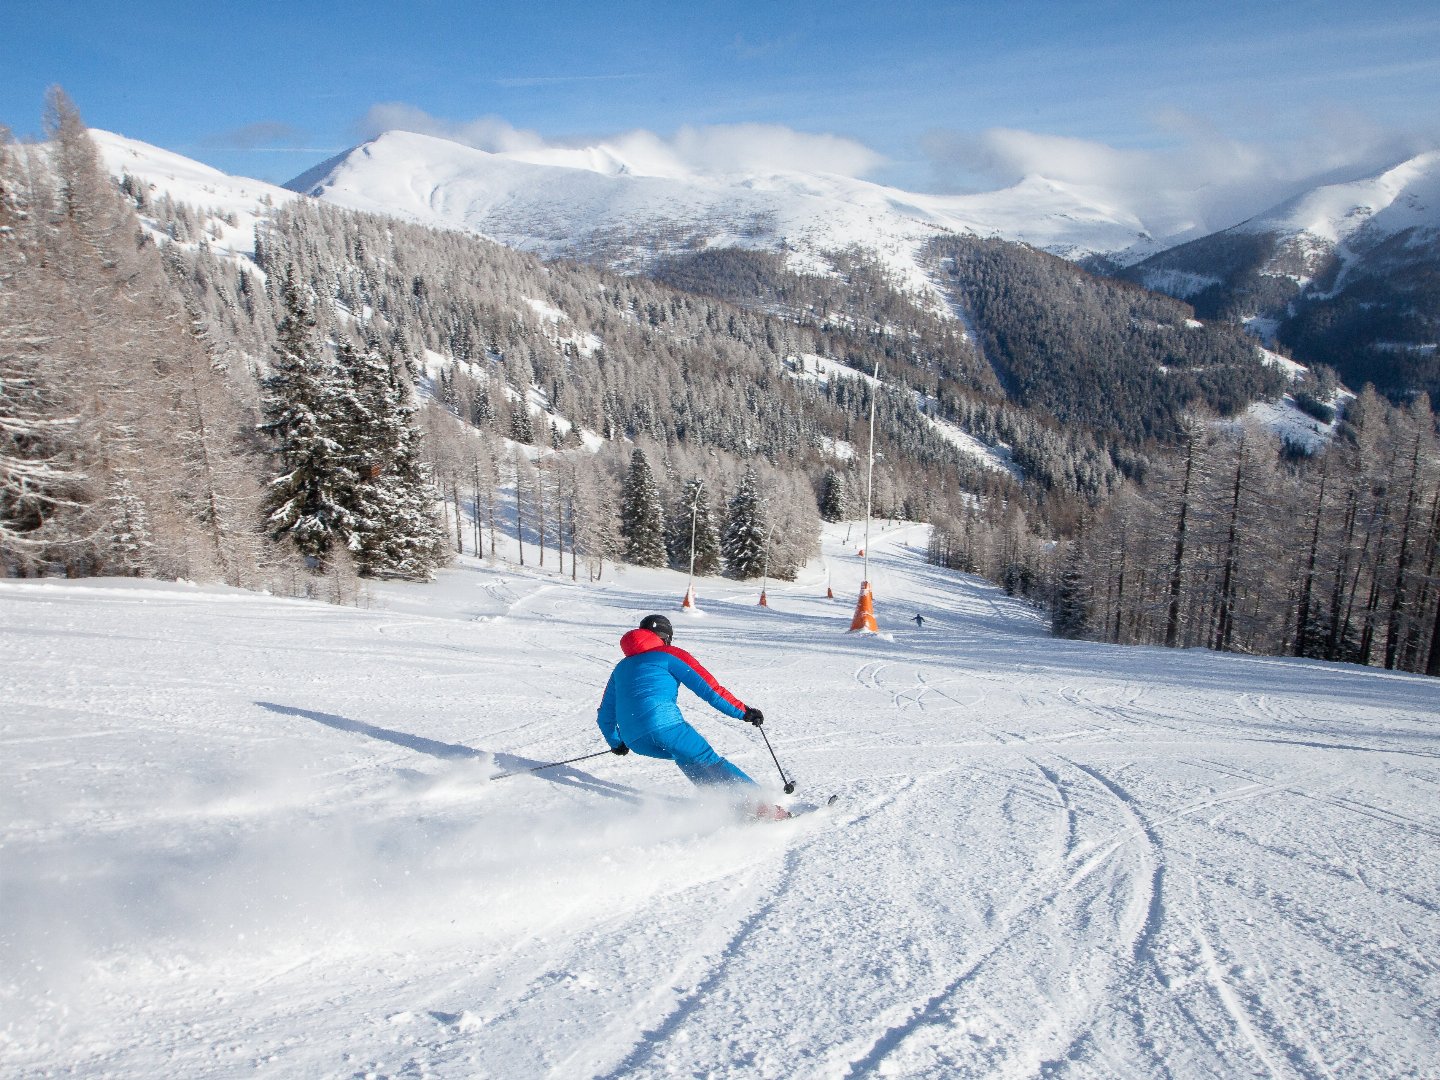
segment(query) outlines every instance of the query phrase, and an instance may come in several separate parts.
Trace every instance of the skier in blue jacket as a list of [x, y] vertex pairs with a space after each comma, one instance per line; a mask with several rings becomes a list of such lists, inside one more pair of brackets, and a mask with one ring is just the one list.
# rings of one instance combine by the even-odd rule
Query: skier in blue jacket
[[[759, 788], [749, 776], [722, 756], [683, 718], [677, 703], [679, 686], [683, 684], [713, 708], [726, 715], [759, 726], [764, 718], [761, 710], [749, 707], [732, 695], [689, 653], [672, 645], [673, 627], [664, 615], [649, 615], [622, 637], [620, 645], [625, 655], [610, 674], [597, 714], [599, 729], [614, 753], [622, 756], [632, 751], [643, 756], [673, 760], [686, 776], [697, 785], [736, 785], [755, 792]], [[791, 816], [781, 807], [755, 804], [758, 816], [779, 818]]]

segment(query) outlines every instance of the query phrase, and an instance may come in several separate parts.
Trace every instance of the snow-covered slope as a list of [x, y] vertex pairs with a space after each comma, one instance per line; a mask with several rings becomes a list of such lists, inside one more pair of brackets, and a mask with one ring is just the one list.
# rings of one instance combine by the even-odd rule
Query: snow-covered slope
[[1264, 338], [1280, 340], [1303, 362], [1331, 364], [1355, 387], [1369, 382], [1396, 398], [1440, 390], [1440, 378], [1433, 360], [1440, 335], [1440, 301], [1433, 284], [1440, 271], [1440, 151], [1412, 158], [1367, 178], [1319, 187], [1237, 226], [1155, 255], [1122, 273], [1141, 285], [1190, 300], [1202, 315], [1240, 320]]
[[[675, 609], [685, 578], [667, 571], [630, 571], [588, 588], [556, 574], [465, 561], [429, 586], [380, 586], [368, 611], [152, 582], [0, 582], [0, 859], [0, 1072], [7, 1076], [528, 1077], [1383, 1077], [1431, 1075], [1440, 1050], [1440, 819], [1433, 794], [1440, 779], [1440, 682], [1373, 669], [1052, 640], [1037, 616], [989, 586], [923, 565], [924, 527], [879, 530], [869, 552], [882, 637], [844, 633], [863, 567], [841, 524], [826, 537], [825, 561], [757, 607], [755, 585], [702, 580], [699, 618], [676, 617], [679, 638], [736, 693], [767, 711], [765, 730], [805, 803], [839, 791], [837, 810], [778, 824], [739, 824], [697, 797], [669, 762], [605, 754], [565, 768], [491, 781], [492, 775], [602, 750], [592, 713], [622, 632], [647, 611]], [[686, 711], [723, 753], [766, 782], [777, 776], [758, 734], [686, 700]]]
[[[103, 130], [90, 129], [107, 168], [118, 179], [128, 177], [144, 185], [146, 198], [152, 203], [166, 197], [191, 208], [197, 221], [196, 235], [177, 240], [193, 247], [203, 240], [216, 254], [232, 257], [249, 272], [260, 273], [253, 260], [255, 230], [273, 208], [306, 195], [251, 179], [230, 176], [183, 156]], [[466, 190], [463, 178], [417, 195], [419, 180], [373, 191], [369, 199], [357, 199], [351, 209], [394, 215], [408, 197], [442, 208], [431, 221], [438, 224], [463, 213], [446, 209], [448, 198]], [[594, 334], [574, 334], [568, 314], [552, 305], [530, 297], [524, 316], [546, 325], [556, 343], [590, 355], [605, 344]], [[990, 468], [1017, 473], [1005, 450], [987, 447], [952, 425], [931, 418], [928, 422], [941, 436]], [[587, 168], [567, 167], [555, 172], [563, 181], [577, 183], [575, 199], [592, 185], [604, 187], [608, 175], [619, 174], [632, 167], [613, 158], [586, 159]], [[862, 376], [837, 362], [814, 356], [792, 360], [803, 374], [807, 361], [815, 374]], [[524, 171], [548, 167], [542, 163], [558, 151], [535, 152], [542, 164], [502, 160], [498, 168]], [[426, 351], [426, 367], [432, 378], [453, 363], [453, 358]], [[461, 165], [480, 152], [422, 136], [404, 136], [459, 150]], [[571, 427], [568, 419], [549, 416], [565, 432]], [[402, 216], [426, 221], [426, 214], [415, 210]], [[581, 439], [592, 445], [597, 437], [582, 431]], [[547, 404], [537, 397], [531, 404], [537, 412]], [[397, 149], [397, 141], [382, 141], [385, 149]], [[848, 456], [854, 448], [836, 447], [836, 452]], [[916, 286], [928, 287], [928, 281], [915, 277]], [[318, 171], [327, 175], [333, 170], [329, 163]], [[484, 379], [483, 371], [470, 371], [471, 376]], [[668, 196], [679, 197], [676, 190], [664, 189]], [[684, 208], [677, 203], [673, 212], [680, 215]], [[901, 244], [892, 251], [914, 249]], [[919, 275], [912, 262], [907, 272]], [[536, 246], [513, 239], [517, 246]], [[159, 231], [153, 220], [147, 227]], [[619, 193], [637, 194], [634, 188]]]
[[1440, 230], [1440, 150], [1418, 155], [1378, 174], [1351, 182], [1326, 185], [1307, 192], [1235, 227], [1237, 231], [1305, 234], [1328, 243], [1372, 242], [1380, 237], [1392, 236], [1409, 229]]
[[922, 196], [835, 174], [784, 172], [715, 176], [675, 168], [674, 163], [629, 157], [614, 147], [535, 153], [491, 153], [427, 135], [392, 130], [302, 175], [286, 186], [347, 207], [401, 215], [425, 223], [480, 232], [509, 245], [552, 255], [602, 256], [623, 263], [701, 245], [788, 248], [803, 265], [825, 252], [859, 246], [874, 253], [916, 287], [924, 286], [914, 253], [923, 240], [945, 231], [1004, 236], [1073, 256], [1124, 249], [1143, 239], [1144, 225], [1125, 210], [1099, 203], [1064, 185], [1033, 177], [1008, 190], [970, 196]]
[[187, 157], [103, 130], [89, 129], [107, 169], [118, 178], [129, 176], [147, 185], [147, 198], [167, 197], [195, 208], [203, 218], [201, 225], [206, 242], [220, 255], [253, 255], [255, 226], [272, 207], [280, 206], [297, 197], [294, 192], [259, 180], [231, 176]]
[[[1431, 152], [1411, 158], [1377, 174], [1354, 181], [1321, 186], [1231, 228], [1155, 256], [1136, 267], [1131, 276], [1148, 287], [1180, 296], [1194, 296], [1210, 286], [1232, 286], [1237, 278], [1258, 276], [1291, 281], [1293, 289], [1309, 289], [1320, 296], [1335, 293], [1351, 270], [1374, 262], [1380, 254], [1392, 260], [1408, 251], [1418, 257], [1432, 256], [1440, 239], [1440, 152]], [[1401, 250], [1384, 252], [1393, 241]]]

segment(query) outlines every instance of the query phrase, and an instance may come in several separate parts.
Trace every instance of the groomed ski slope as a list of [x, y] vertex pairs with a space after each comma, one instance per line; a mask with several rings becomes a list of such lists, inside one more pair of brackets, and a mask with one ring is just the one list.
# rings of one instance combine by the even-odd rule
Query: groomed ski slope
[[[768, 719], [765, 728], [804, 801], [842, 793], [838, 808], [778, 824], [740, 824], [698, 799], [669, 763], [605, 756], [562, 771], [490, 781], [492, 774], [601, 749], [592, 713], [624, 628], [679, 601], [683, 576], [635, 569], [582, 587], [546, 571], [463, 562], [429, 586], [381, 586], [367, 611], [155, 582], [0, 582], [0, 1075], [115, 1077], [1435, 1077], [1440, 1067], [1440, 682], [1348, 666], [1052, 641], [1040, 617], [985, 584], [925, 567], [923, 526], [894, 526], [871, 546], [881, 637], [845, 634], [862, 567], [840, 525], [801, 582], [774, 584], [764, 611], [755, 584], [703, 580], [700, 617], [677, 619], [677, 640]], [[687, 712], [720, 749], [760, 779], [779, 779], [754, 731], [696, 707]]]

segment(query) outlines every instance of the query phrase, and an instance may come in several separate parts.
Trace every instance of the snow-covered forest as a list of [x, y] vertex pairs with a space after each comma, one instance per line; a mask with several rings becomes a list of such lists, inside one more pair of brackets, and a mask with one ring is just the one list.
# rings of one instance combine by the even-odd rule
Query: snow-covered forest
[[[685, 297], [614, 278], [611, 298], [595, 274], [550, 272], [537, 261], [480, 241], [314, 207], [280, 210], [256, 231], [252, 259], [219, 259], [203, 235], [234, 220], [148, 194], [127, 176], [115, 192], [72, 106], [61, 97], [52, 106], [53, 153], [12, 144], [6, 147], [6, 319], [3, 324], [12, 458], [23, 465], [7, 494], [4, 558], [9, 573], [150, 574], [344, 594], [348, 586], [318, 587], [305, 573], [424, 576], [465, 544], [493, 543], [501, 516], [545, 558], [547, 544], [600, 575], [633, 525], [615, 514], [633, 445], [644, 445], [663, 479], [648, 496], [665, 502], [652, 522], [664, 547], [664, 510], [676, 511], [688, 481], [705, 478], [713, 505], [726, 509], [748, 474], [761, 483], [771, 573], [788, 577], [814, 550], [818, 507], [802, 465], [819, 437], [798, 423], [818, 393], [777, 366], [760, 373], [754, 347], [719, 359], [744, 373], [686, 383], [686, 360], [718, 363], [693, 340], [717, 305], [696, 304], [686, 332], [643, 330], [678, 319]], [[176, 425], [166, 410], [177, 400], [170, 347], [184, 351], [215, 415]], [[596, 318], [607, 337], [566, 337], [562, 303], [584, 311], [577, 288], [612, 313]], [[215, 487], [222, 473], [237, 488], [171, 507], [192, 485], [177, 482], [177, 456]], [[445, 506], [446, 552], [411, 494], [421, 485]], [[123, 439], [137, 448], [124, 462], [106, 450]], [[124, 393], [106, 393], [104, 379], [123, 379]], [[196, 532], [207, 533], [210, 552], [197, 555]], [[95, 286], [73, 290], [68, 283], [87, 274]], [[156, 344], [160, 326], [179, 344]]]
[[665, 255], [637, 275], [536, 258], [470, 235], [337, 208], [273, 188], [237, 201], [222, 182], [182, 182], [109, 135], [98, 152], [73, 105], [56, 94], [44, 147], [6, 141], [0, 183], [0, 333], [7, 467], [0, 548], [7, 574], [114, 574], [212, 580], [283, 593], [353, 599], [362, 578], [426, 578], [458, 551], [495, 553], [502, 533], [518, 539], [517, 558], [598, 578], [614, 563], [689, 565], [688, 524], [725, 573], [790, 579], [814, 554], [818, 525], [864, 508], [866, 419], [876, 404], [875, 514], [932, 522], [935, 564], [984, 576], [1046, 610], [1065, 636], [1328, 658], [1433, 673], [1440, 669], [1440, 483], [1433, 416], [1423, 395], [1398, 405], [1265, 353], [1234, 327], [1202, 325], [1185, 303], [1091, 275], [1064, 260], [996, 239], [931, 243], [934, 291], [916, 295], [856, 252], [833, 252], [828, 273], [799, 273], [777, 254], [734, 250]]
[[1390, 409], [1369, 389], [1347, 406], [1345, 428], [1323, 452], [1276, 470], [1274, 446], [1243, 426], [1193, 424], [1181, 457], [1165, 463], [1147, 485], [1148, 497], [1122, 496], [1076, 532], [1061, 555], [1053, 606], [1056, 628], [1072, 637], [1314, 657], [1440, 675], [1440, 474], [1437, 470], [1435, 421], [1423, 396], [1405, 409]]

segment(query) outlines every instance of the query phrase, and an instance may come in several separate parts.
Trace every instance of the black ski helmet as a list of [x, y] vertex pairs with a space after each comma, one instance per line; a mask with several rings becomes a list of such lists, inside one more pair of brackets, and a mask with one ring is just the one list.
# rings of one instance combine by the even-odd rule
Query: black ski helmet
[[673, 637], [673, 628], [668, 618], [658, 614], [653, 614], [645, 617], [639, 624], [640, 628], [651, 631], [661, 638], [665, 645], [669, 645]]

